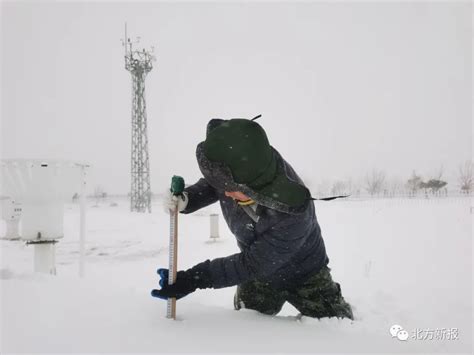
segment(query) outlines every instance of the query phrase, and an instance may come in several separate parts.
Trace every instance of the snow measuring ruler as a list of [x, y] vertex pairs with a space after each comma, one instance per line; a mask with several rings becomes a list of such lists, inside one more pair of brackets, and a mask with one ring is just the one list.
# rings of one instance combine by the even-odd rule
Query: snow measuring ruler
[[[168, 284], [174, 284], [176, 280], [177, 270], [177, 253], [178, 239], [177, 241], [178, 233], [178, 221], [177, 200], [174, 210], [170, 210], [170, 224], [169, 247], [169, 269]], [[181, 194], [184, 190], [184, 179], [179, 176], [173, 176], [171, 183], [171, 191], [173, 195], [177, 196]], [[167, 318], [176, 319], [176, 298], [169, 298], [167, 301]]]

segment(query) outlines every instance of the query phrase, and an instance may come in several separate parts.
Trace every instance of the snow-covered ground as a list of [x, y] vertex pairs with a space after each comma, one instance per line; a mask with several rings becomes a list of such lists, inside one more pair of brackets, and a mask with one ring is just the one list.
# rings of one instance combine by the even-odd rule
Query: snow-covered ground
[[[283, 353], [300, 352], [393, 353], [397, 352], [450, 353], [472, 353], [473, 320], [472, 311], [472, 226], [471, 199], [391, 199], [381, 200], [316, 202], [317, 212], [325, 240], [334, 279], [341, 283], [343, 295], [354, 307], [355, 320], [296, 318], [297, 310], [288, 305], [275, 317], [262, 315], [250, 310], [234, 311], [232, 301], [234, 288], [215, 290], [200, 290], [178, 302], [178, 321], [165, 319], [166, 302], [150, 297], [150, 290], [158, 285], [157, 267], [167, 266], [169, 221], [159, 205], [154, 205], [152, 214], [128, 213], [128, 203], [121, 201], [118, 207], [102, 206], [88, 209], [87, 226], [87, 258], [85, 278], [78, 278], [78, 248], [79, 212], [77, 206], [68, 206], [65, 215], [65, 238], [57, 244], [57, 276], [32, 273], [33, 249], [18, 241], [1, 241], [1, 353], [16, 352], [54, 353], [79, 352], [279, 352]], [[209, 241], [209, 212], [219, 212], [218, 204], [193, 215], [179, 216], [179, 265], [182, 270], [208, 258], [223, 256], [236, 252], [236, 244], [224, 221], [220, 219], [221, 239], [214, 243]], [[406, 342], [390, 336], [389, 329], [394, 324], [400, 324], [411, 336]], [[438, 339], [442, 332], [454, 334], [459, 333], [455, 340]], [[419, 339], [411, 338], [420, 329]], [[432, 341], [429, 331], [435, 330]]]

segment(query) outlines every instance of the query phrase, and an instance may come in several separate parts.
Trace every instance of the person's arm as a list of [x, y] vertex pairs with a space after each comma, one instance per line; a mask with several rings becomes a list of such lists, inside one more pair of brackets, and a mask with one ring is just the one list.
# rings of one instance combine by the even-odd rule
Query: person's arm
[[271, 279], [275, 272], [286, 264], [290, 262], [293, 256], [297, 253], [307, 240], [312, 224], [302, 222], [297, 216], [291, 215], [287, 215], [283, 219], [257, 238], [256, 240], [248, 249], [236, 254], [225, 257], [212, 260], [209, 265], [209, 269], [213, 288], [221, 288], [236, 285], [249, 280], [255, 279], [262, 280]]
[[188, 214], [194, 212], [211, 204], [216, 202], [218, 200], [218, 196], [216, 191], [203, 177], [194, 184], [185, 188], [184, 190], [187, 194], [188, 202], [184, 210], [179, 213]]
[[185, 271], [178, 271], [176, 282], [172, 285], [168, 285], [168, 269], [158, 269], [161, 279], [160, 283], [161, 289], [152, 291], [152, 296], [164, 299], [171, 297], [181, 298], [198, 289], [230, 287], [252, 279], [265, 280], [270, 280], [276, 271], [287, 264], [306, 241], [310, 226], [294, 216], [284, 217], [284, 218], [265, 233], [259, 236], [248, 250], [227, 257], [204, 261]]

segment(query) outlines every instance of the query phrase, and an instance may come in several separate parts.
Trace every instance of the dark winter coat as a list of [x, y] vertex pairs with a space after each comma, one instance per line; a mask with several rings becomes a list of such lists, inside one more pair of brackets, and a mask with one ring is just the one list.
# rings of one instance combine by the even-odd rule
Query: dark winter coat
[[[237, 285], [250, 280], [256, 280], [264, 282], [277, 289], [290, 289], [297, 286], [319, 270], [329, 262], [321, 234], [321, 230], [317, 220], [313, 201], [309, 200], [303, 207], [293, 209], [287, 205], [283, 212], [281, 203], [276, 203], [275, 208], [271, 208], [273, 202], [267, 198], [257, 206], [256, 213], [259, 217], [256, 223], [231, 197], [226, 197], [223, 189], [214, 187], [203, 177], [197, 183], [184, 189], [188, 193], [189, 201], [187, 207], [182, 213], [188, 214], [213, 203], [219, 201], [225, 221], [237, 240], [240, 252], [230, 256], [214, 259], [209, 264], [212, 287], [219, 288]], [[302, 181], [291, 167], [273, 147], [279, 169], [285, 173], [287, 178], [304, 186]], [[230, 178], [223, 175], [224, 180]], [[198, 147], [198, 162], [200, 152]]]

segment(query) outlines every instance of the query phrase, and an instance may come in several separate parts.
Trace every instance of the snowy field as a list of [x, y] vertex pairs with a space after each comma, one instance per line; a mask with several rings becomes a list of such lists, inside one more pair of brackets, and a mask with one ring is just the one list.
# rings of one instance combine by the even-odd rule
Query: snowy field
[[[117, 208], [105, 204], [96, 208], [89, 206], [87, 220], [87, 257], [85, 278], [78, 278], [79, 211], [77, 206], [67, 206], [65, 214], [65, 238], [57, 244], [57, 277], [32, 273], [33, 249], [18, 241], [1, 241], [1, 353], [170, 352], [240, 353], [271, 352], [290, 353], [294, 352], [395, 353], [471, 353], [473, 321], [472, 310], [472, 227], [471, 199], [405, 199], [317, 202], [316, 207], [327, 249], [334, 279], [341, 283], [343, 295], [353, 306], [356, 320], [296, 318], [297, 310], [288, 305], [275, 317], [262, 315], [250, 310], [234, 311], [232, 301], [234, 288], [198, 291], [178, 302], [178, 321], [165, 319], [166, 302], [150, 297], [150, 290], [158, 284], [157, 267], [167, 266], [169, 221], [158, 203], [154, 205], [152, 214], [129, 214], [127, 202], [121, 200]], [[220, 219], [220, 241], [209, 242], [209, 212], [219, 212], [218, 204], [192, 215], [180, 216], [179, 266], [181, 270], [208, 258], [223, 256], [236, 252], [236, 244], [224, 221]], [[400, 324], [411, 336], [406, 342], [390, 336], [389, 329], [394, 324]], [[457, 335], [456, 339], [438, 339], [439, 332], [424, 340], [429, 331], [444, 328]], [[414, 338], [417, 328], [423, 332]]]

